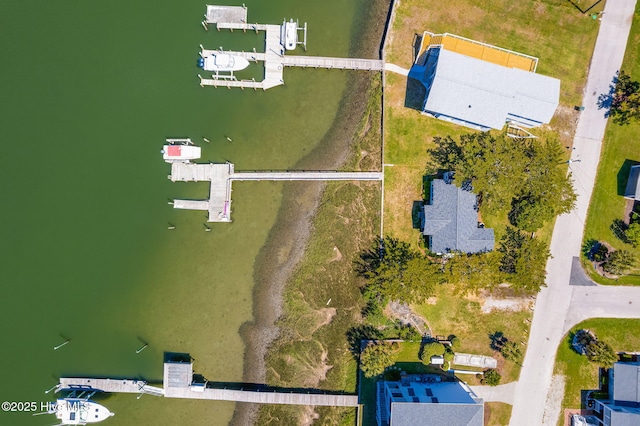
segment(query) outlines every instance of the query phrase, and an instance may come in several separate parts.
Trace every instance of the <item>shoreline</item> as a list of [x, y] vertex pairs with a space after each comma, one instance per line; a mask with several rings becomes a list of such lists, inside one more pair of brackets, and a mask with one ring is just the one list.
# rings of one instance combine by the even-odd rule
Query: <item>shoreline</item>
[[[276, 221], [254, 264], [253, 321], [241, 325], [240, 334], [245, 344], [243, 381], [249, 383], [266, 383], [266, 357], [270, 346], [278, 337], [279, 329], [276, 323], [284, 311], [284, 291], [305, 253], [305, 249], [313, 232], [312, 223], [318, 212], [320, 201], [327, 183], [293, 182], [284, 188], [281, 206]], [[350, 76], [333, 124], [316, 148], [296, 164], [295, 168], [313, 168], [340, 169], [353, 155], [353, 143], [358, 133], [360, 123], [366, 112], [370, 88], [373, 81], [371, 73], [360, 72]], [[387, 0], [380, 0], [367, 9], [366, 17], [356, 17], [353, 30], [361, 33], [352, 40], [351, 55], [378, 56], [385, 24], [391, 5]], [[259, 404], [237, 403], [230, 425], [250, 425], [256, 422]], [[376, 19], [362, 30], [358, 23], [367, 19]]]

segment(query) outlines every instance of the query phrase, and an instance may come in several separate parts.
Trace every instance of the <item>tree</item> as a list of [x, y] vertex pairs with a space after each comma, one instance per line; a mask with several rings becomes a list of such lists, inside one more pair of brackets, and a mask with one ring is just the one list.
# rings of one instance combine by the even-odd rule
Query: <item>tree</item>
[[636, 121], [640, 119], [640, 83], [631, 79], [624, 71], [620, 71], [617, 79], [613, 96], [611, 101], [610, 114], [614, 122], [621, 125], [628, 124], [632, 121]]
[[636, 259], [634, 255], [630, 252], [626, 250], [617, 250], [610, 253], [606, 261], [601, 265], [606, 272], [617, 275], [622, 275], [626, 273], [629, 269], [635, 265]]
[[487, 133], [473, 133], [461, 135], [459, 142], [448, 136], [444, 138], [434, 137], [435, 148], [428, 150], [436, 167], [455, 171], [455, 181], [458, 186], [466, 182], [471, 182], [474, 191], [481, 196], [483, 207], [491, 211], [499, 210], [503, 205], [508, 205], [513, 195], [519, 193], [525, 180], [523, 165], [526, 161], [523, 151], [520, 147], [521, 143], [505, 135], [495, 136]]
[[452, 349], [451, 347], [446, 347], [443, 355], [444, 361], [450, 364], [454, 360], [455, 354]]
[[521, 362], [522, 357], [522, 353], [520, 348], [516, 342], [511, 341], [507, 341], [501, 348], [501, 352], [503, 356], [506, 360], [512, 361], [518, 364]]
[[639, 246], [640, 244], [640, 222], [634, 222], [629, 225], [625, 232], [625, 235], [629, 242], [635, 247]]
[[471, 294], [477, 294], [480, 290], [493, 288], [502, 282], [502, 278], [499, 269], [499, 265], [500, 255], [495, 252], [472, 254], [458, 253], [447, 260], [444, 269], [444, 279], [448, 282], [456, 285], [456, 294], [462, 295]]
[[452, 334], [448, 336], [448, 339], [451, 344], [452, 348], [456, 349], [460, 347], [461, 343], [461, 342], [460, 338], [455, 335]]
[[497, 370], [493, 369], [489, 369], [484, 372], [484, 376], [482, 380], [481, 381], [482, 383], [491, 386], [496, 386], [500, 383], [501, 379], [501, 376]]
[[572, 183], [563, 166], [563, 152], [560, 144], [554, 140], [546, 140], [538, 142], [534, 142], [523, 146], [527, 160], [525, 167], [525, 183], [521, 192], [512, 202], [512, 209], [508, 216], [511, 224], [529, 232], [534, 232], [557, 215], [571, 211], [575, 205], [576, 196]]
[[590, 343], [586, 348], [586, 353], [589, 361], [599, 364], [602, 368], [611, 368], [614, 363], [618, 361], [618, 356], [616, 352], [605, 342], [601, 340], [597, 340]]
[[438, 266], [412, 248], [409, 244], [390, 237], [386, 237], [379, 257], [366, 255], [362, 256], [366, 264], [361, 266], [361, 271], [369, 281], [363, 290], [368, 303], [383, 305], [390, 300], [408, 303], [418, 303], [433, 295], [435, 286], [442, 275]]
[[548, 259], [551, 255], [546, 245], [535, 238], [531, 238], [508, 226], [497, 250], [501, 255], [499, 270], [506, 274], [505, 279], [511, 283], [514, 289], [528, 293], [537, 293], [541, 287], [545, 286], [546, 272], [546, 264]]
[[386, 368], [393, 365], [396, 361], [397, 357], [397, 351], [389, 344], [381, 342], [370, 342], [360, 354], [360, 368], [364, 375], [369, 378], [383, 373]]
[[526, 226], [525, 230], [534, 231], [558, 214], [570, 211], [575, 203], [576, 196], [570, 178], [566, 173], [561, 145], [557, 140], [517, 140], [509, 137], [504, 133], [500, 135], [492, 135], [488, 133], [463, 134], [458, 141], [449, 136], [442, 138], [434, 138], [435, 148], [428, 150], [432, 161], [431, 169], [443, 169], [455, 171], [454, 180], [458, 186], [470, 182], [474, 190], [479, 196], [483, 208], [492, 211], [501, 210], [515, 199], [510, 217], [514, 226]]

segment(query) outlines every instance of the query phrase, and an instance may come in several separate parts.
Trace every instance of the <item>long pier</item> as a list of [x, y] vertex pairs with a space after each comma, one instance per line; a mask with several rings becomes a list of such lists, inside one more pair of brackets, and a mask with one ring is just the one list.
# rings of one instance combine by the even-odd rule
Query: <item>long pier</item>
[[358, 407], [358, 395], [352, 395], [277, 391], [261, 389], [249, 390], [221, 389], [208, 386], [208, 382], [200, 383], [193, 382], [193, 368], [191, 362], [164, 362], [163, 388], [150, 386], [144, 381], [127, 379], [93, 378], [61, 378], [56, 391], [97, 392], [146, 394], [171, 398], [229, 401], [269, 404], [308, 405], [325, 406]]
[[[208, 5], [203, 25], [206, 30], [209, 24], [215, 24], [219, 32], [221, 29], [249, 31], [266, 31], [264, 52], [250, 52], [224, 51], [229, 54], [241, 56], [253, 62], [263, 61], [265, 70], [263, 81], [247, 80], [238, 80], [232, 75], [213, 75], [209, 78], [198, 74], [201, 86], [225, 87], [229, 88], [236, 87], [266, 90], [284, 84], [283, 72], [285, 67], [294, 67], [383, 71], [385, 66], [383, 60], [305, 56], [285, 56], [286, 51], [283, 46], [281, 25], [253, 24], [247, 22], [246, 8], [234, 6], [214, 6]], [[201, 46], [201, 56], [205, 57], [219, 51], [205, 49]]]
[[317, 171], [243, 172], [235, 172], [233, 163], [216, 164], [212, 163], [206, 164], [172, 162], [171, 175], [167, 176], [174, 182], [185, 182], [210, 181], [209, 200], [188, 200], [176, 199], [172, 201], [175, 209], [183, 209], [208, 211], [208, 222], [231, 222], [231, 202], [232, 184], [233, 180], [242, 181], [262, 181], [267, 180], [280, 181], [380, 181], [384, 178], [382, 172], [351, 172]]

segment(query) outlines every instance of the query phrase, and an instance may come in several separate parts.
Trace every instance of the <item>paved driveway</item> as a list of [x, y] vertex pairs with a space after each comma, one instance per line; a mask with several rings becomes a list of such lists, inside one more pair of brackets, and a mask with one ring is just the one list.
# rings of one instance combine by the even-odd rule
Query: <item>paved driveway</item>
[[[596, 316], [610, 316], [623, 317], [634, 312], [633, 305], [640, 302], [639, 296], [633, 291], [615, 288], [596, 287], [592, 288], [570, 286], [572, 258], [580, 255], [581, 242], [586, 215], [594, 184], [606, 122], [603, 110], [598, 108], [597, 101], [600, 94], [609, 92], [610, 85], [621, 65], [635, 7], [636, 0], [607, 0], [591, 64], [583, 101], [585, 109], [581, 114], [574, 140], [573, 158], [582, 160], [570, 165], [578, 197], [575, 210], [557, 218], [550, 247], [553, 258], [547, 264], [547, 287], [540, 292], [536, 301], [529, 342], [520, 377], [515, 388], [514, 401], [510, 426], [539, 426], [543, 424], [546, 399], [551, 383], [556, 351], [566, 330], [576, 321]], [[556, 425], [558, 419], [547, 419], [548, 424]]]

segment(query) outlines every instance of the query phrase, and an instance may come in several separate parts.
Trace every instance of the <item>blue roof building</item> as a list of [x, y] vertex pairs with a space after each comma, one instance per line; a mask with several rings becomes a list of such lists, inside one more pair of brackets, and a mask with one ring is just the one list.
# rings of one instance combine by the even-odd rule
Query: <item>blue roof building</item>
[[428, 426], [432, 425], [483, 426], [484, 410], [483, 400], [475, 395], [467, 385], [462, 382], [441, 382], [439, 376], [419, 375], [410, 375], [402, 377], [399, 381], [380, 381], [377, 385], [377, 426]]
[[423, 233], [428, 239], [428, 244], [431, 251], [440, 254], [456, 251], [467, 253], [473, 253], [484, 252], [493, 250], [495, 237], [493, 229], [478, 227], [477, 196], [469, 190], [458, 187], [441, 179], [435, 179], [431, 181], [430, 194], [430, 203], [423, 207], [422, 227]]

